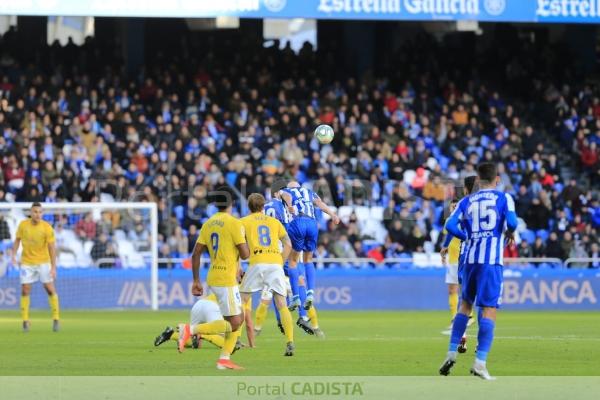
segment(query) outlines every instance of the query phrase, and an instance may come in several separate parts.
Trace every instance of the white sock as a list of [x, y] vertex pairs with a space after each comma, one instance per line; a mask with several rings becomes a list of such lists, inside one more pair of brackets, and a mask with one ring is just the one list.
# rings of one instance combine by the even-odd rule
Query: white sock
[[228, 355], [221, 355], [220, 358], [222, 360], [230, 360], [230, 356]]
[[447, 358], [454, 359], [454, 361], [457, 357], [457, 351], [448, 351], [447, 356]]
[[486, 366], [486, 361], [481, 360], [476, 358], [475, 361], [475, 365], [481, 367], [485, 368]]

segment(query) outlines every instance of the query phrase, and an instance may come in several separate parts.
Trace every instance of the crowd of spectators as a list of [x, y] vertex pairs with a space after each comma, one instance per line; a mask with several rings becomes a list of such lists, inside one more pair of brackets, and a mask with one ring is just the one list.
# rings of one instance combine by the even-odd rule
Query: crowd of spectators
[[[403, 64], [404, 77], [371, 70], [359, 78], [318, 73], [332, 61], [306, 46], [299, 54], [251, 43], [240, 54], [223, 56], [218, 44], [208, 44], [203, 57], [182, 68], [174, 64], [147, 67], [137, 76], [128, 78], [108, 62], [93, 73], [60, 63], [50, 69], [23, 64], [3, 53], [0, 76], [0, 200], [57, 202], [156, 201], [159, 209], [159, 250], [161, 257], [183, 257], [189, 253], [201, 224], [215, 210], [206, 202], [206, 195], [214, 186], [231, 185], [241, 193], [262, 192], [268, 197], [270, 184], [280, 176], [311, 185], [327, 202], [339, 207], [381, 207], [384, 236], [366, 232], [363, 221], [354, 211], [335, 229], [324, 220], [317, 256], [386, 258], [433, 251], [439, 247], [447, 200], [460, 194], [460, 182], [481, 161], [493, 161], [499, 165], [500, 189], [513, 194], [521, 220], [521, 243], [505, 251], [511, 256], [564, 258], [598, 255], [599, 202], [600, 86], [556, 83], [534, 76], [531, 65], [510, 58], [499, 76], [494, 69], [493, 77], [455, 72], [453, 61], [440, 62], [452, 48], [437, 45], [431, 37], [421, 35], [385, 58]], [[93, 259], [116, 254], [109, 232], [86, 215], [71, 227], [82, 240], [94, 241]], [[332, 145], [320, 146], [311, 134], [318, 123], [330, 124], [337, 133]], [[140, 244], [148, 238], [147, 227], [140, 223], [130, 225], [126, 234]], [[526, 77], [535, 78], [525, 96], [513, 90]], [[241, 202], [235, 212], [245, 212]]]

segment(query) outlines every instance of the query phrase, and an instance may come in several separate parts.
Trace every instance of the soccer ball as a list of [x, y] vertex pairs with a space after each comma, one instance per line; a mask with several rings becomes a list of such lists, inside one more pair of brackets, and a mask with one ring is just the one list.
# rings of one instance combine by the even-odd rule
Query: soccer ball
[[314, 134], [318, 141], [322, 144], [327, 144], [331, 142], [333, 140], [334, 136], [334, 132], [332, 128], [328, 125], [322, 124], [324, 125], [319, 125], [315, 130]]

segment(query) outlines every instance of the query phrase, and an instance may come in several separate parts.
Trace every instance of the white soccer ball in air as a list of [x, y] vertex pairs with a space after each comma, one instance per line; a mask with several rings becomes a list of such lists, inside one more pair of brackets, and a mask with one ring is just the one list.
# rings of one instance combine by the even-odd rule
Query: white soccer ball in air
[[327, 144], [331, 142], [333, 140], [334, 136], [334, 132], [332, 128], [328, 125], [322, 124], [324, 125], [319, 125], [315, 130], [314, 134], [318, 141], [322, 144]]

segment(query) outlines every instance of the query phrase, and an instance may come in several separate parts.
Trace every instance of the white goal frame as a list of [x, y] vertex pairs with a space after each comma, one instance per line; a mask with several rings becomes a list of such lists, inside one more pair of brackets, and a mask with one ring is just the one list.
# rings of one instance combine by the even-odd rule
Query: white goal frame
[[[158, 310], [159, 306], [158, 301], [158, 211], [157, 204], [153, 202], [86, 202], [76, 203], [58, 202], [56, 203], [41, 203], [44, 210], [62, 210], [91, 211], [99, 209], [114, 210], [148, 210], [150, 213], [150, 252], [151, 256], [150, 265], [151, 310]], [[29, 210], [33, 202], [24, 202], [0, 203], [0, 211], [8, 211], [8, 214], [14, 210]]]

